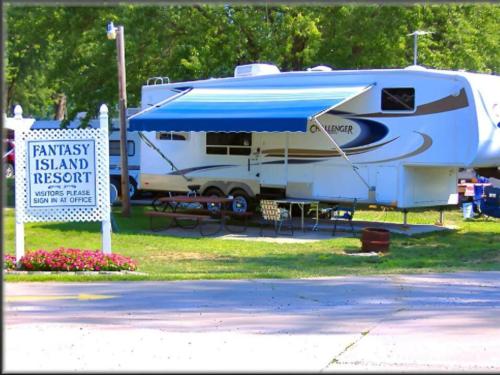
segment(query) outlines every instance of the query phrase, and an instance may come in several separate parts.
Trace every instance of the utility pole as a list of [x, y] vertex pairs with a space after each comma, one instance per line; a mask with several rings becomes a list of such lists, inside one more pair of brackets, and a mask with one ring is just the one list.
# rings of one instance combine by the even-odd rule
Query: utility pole
[[125, 58], [124, 27], [120, 26], [115, 27], [111, 21], [107, 28], [107, 33], [108, 39], [116, 39], [118, 73], [119, 103], [120, 135], [120, 148], [121, 170], [121, 190], [122, 216], [126, 217], [130, 217], [129, 177], [128, 170], [128, 150], [127, 137], [126, 114], [127, 103], [126, 94], [126, 81]]
[[414, 36], [414, 61], [413, 65], [417, 65], [417, 39], [419, 35], [424, 35], [431, 34], [434, 32], [426, 31], [422, 31], [418, 30], [410, 34], [407, 34], [407, 36]]

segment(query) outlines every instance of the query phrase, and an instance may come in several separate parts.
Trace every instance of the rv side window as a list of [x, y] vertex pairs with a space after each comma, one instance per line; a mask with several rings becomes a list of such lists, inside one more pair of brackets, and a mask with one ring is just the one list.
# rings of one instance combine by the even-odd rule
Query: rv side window
[[[112, 156], [120, 156], [120, 141], [110, 141], [109, 144], [109, 155]], [[135, 154], [135, 143], [132, 141], [127, 141], [128, 151], [128, 156], [134, 156]]]
[[415, 107], [415, 88], [383, 88], [382, 91], [382, 99], [381, 106], [382, 110], [395, 111], [414, 111]]
[[157, 132], [155, 137], [159, 140], [169, 140], [184, 141], [188, 139], [187, 134], [182, 133], [166, 132]]
[[207, 154], [215, 154], [226, 155], [227, 153], [227, 147], [207, 147], [206, 152], [207, 150]]
[[251, 146], [251, 133], [234, 133], [212, 132], [207, 132], [207, 145], [220, 145], [241, 146]]
[[251, 133], [234, 133], [212, 132], [208, 132], [206, 135], [206, 146], [207, 144], [206, 152], [207, 154], [240, 155], [250, 155], [251, 151]]
[[238, 148], [234, 147], [230, 147], [229, 150], [229, 154], [232, 155], [250, 155], [251, 151], [251, 149], [247, 147], [242, 147]]

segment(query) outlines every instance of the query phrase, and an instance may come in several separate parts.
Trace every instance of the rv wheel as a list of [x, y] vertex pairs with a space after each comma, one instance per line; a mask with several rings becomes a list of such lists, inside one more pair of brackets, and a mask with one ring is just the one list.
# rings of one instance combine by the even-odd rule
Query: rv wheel
[[250, 198], [246, 192], [240, 189], [236, 189], [238, 190], [234, 190], [231, 194], [233, 197], [232, 206], [232, 210], [235, 212], [245, 212], [249, 211], [250, 205]]
[[[129, 191], [129, 197], [131, 198], [135, 198], [138, 193], [137, 192], [137, 184], [134, 180], [130, 178], [129, 181], [128, 187]], [[121, 181], [120, 177], [111, 177], [110, 182], [111, 184], [115, 186], [117, 190], [120, 197], [121, 197]]]
[[115, 187], [117, 192], [118, 192], [118, 197], [120, 197], [120, 179], [115, 177], [111, 177], [110, 182], [110, 184], [114, 186]]
[[[203, 192], [203, 196], [211, 197], [210, 196], [220, 197], [224, 196], [223, 192], [217, 188], [208, 188]], [[215, 213], [221, 210], [221, 204], [219, 203], [207, 203], [207, 208], [210, 212]]]
[[129, 193], [129, 197], [132, 198], [136, 198], [137, 194], [137, 184], [132, 178], [130, 179], [129, 180], [129, 185], [128, 183]]

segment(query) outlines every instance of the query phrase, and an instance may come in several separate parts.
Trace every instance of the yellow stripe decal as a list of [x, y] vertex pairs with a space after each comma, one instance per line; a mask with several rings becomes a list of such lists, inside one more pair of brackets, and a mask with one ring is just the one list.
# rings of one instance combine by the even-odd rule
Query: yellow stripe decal
[[84, 294], [80, 294], [76, 295], [65, 295], [57, 296], [51, 295], [27, 296], [7, 296], [5, 300], [8, 302], [26, 302], [39, 301], [62, 300], [98, 300], [116, 298], [116, 296], [110, 295], [85, 294]]

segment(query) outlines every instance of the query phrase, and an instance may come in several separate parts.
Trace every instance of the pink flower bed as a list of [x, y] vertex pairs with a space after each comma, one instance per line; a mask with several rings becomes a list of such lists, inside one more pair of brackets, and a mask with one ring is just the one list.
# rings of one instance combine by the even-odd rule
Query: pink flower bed
[[31, 271], [119, 271], [124, 270], [135, 271], [137, 268], [137, 262], [128, 257], [117, 254], [105, 254], [99, 250], [87, 250], [60, 248], [50, 252], [43, 250], [28, 252], [20, 260], [20, 269]]
[[16, 267], [16, 257], [12, 255], [4, 255], [4, 269], [15, 269]]

